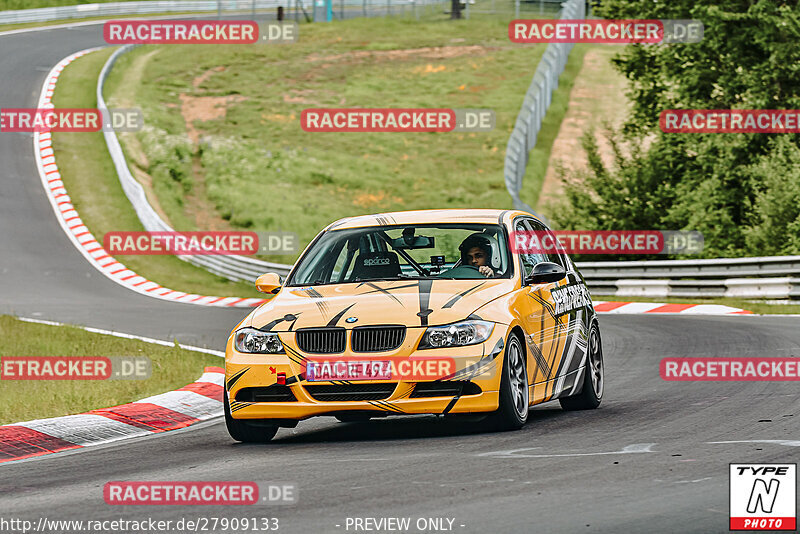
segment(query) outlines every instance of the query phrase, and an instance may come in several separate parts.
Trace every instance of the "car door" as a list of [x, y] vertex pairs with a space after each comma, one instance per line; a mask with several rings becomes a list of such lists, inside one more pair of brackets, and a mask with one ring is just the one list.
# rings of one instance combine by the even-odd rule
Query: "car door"
[[[561, 360], [565, 340], [564, 331], [564, 320], [558, 317], [550, 293], [560, 283], [526, 284], [524, 281], [532, 272], [536, 264], [549, 260], [545, 252], [524, 247], [518, 250], [523, 281], [522, 292], [524, 296], [521, 300], [520, 312], [528, 350], [528, 378], [533, 387], [530, 397], [532, 402], [540, 402], [551, 396], [556, 380], [557, 365]], [[536, 221], [527, 217], [519, 217], [514, 222], [514, 231], [530, 236], [539, 227], [533, 226]]]
[[[552, 309], [556, 322], [556, 347], [553, 360], [547, 360], [551, 365], [551, 376], [554, 380], [547, 385], [546, 398], [552, 398], [571, 393], [580, 367], [585, 364], [585, 358], [588, 348], [588, 329], [593, 312], [588, 290], [573, 263], [563, 249], [559, 250], [548, 249], [544, 251], [548, 261], [562, 266], [566, 272], [565, 278], [558, 282], [539, 289], [539, 295], [549, 303], [548, 310]], [[531, 219], [530, 224], [534, 230], [550, 235], [555, 243], [555, 236], [549, 228], [537, 220]]]

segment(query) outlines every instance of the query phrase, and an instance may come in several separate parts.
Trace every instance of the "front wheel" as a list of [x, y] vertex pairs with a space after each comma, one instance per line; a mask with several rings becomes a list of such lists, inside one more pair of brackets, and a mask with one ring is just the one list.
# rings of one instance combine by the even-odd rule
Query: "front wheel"
[[569, 411], [595, 409], [601, 404], [604, 386], [604, 366], [600, 333], [597, 323], [592, 323], [589, 336], [589, 343], [587, 357], [587, 362], [584, 373], [582, 389], [579, 394], [559, 399], [562, 408]]
[[278, 429], [278, 425], [264, 424], [259, 424], [259, 420], [254, 420], [251, 422], [232, 418], [229, 403], [227, 391], [224, 391], [224, 411], [226, 427], [231, 437], [236, 441], [248, 443], [262, 443], [269, 442], [276, 434]]
[[492, 422], [498, 430], [519, 430], [526, 422], [528, 417], [529, 401], [529, 390], [527, 374], [525, 353], [519, 337], [515, 334], [511, 334], [508, 339], [503, 364], [500, 388], [499, 409], [492, 415]]

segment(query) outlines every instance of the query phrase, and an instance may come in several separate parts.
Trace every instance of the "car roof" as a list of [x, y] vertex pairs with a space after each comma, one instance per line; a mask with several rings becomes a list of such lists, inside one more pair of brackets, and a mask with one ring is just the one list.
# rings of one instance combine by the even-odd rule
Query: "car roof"
[[452, 223], [467, 223], [490, 224], [506, 223], [517, 215], [532, 215], [525, 212], [514, 210], [484, 209], [435, 209], [431, 210], [420, 210], [393, 212], [358, 216], [341, 219], [331, 224], [326, 230], [367, 227], [383, 225], [387, 226], [413, 224]]

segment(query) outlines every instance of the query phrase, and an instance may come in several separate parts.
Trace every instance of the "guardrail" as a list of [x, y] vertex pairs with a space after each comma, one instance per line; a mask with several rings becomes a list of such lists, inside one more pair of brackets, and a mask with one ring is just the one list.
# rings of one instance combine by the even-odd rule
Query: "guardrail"
[[767, 257], [716, 259], [635, 261], [617, 262], [583, 262], [577, 264], [593, 295], [664, 297], [718, 297], [796, 299], [800, 298], [800, 256], [773, 256]]
[[[150, 204], [143, 188], [130, 172], [118, 138], [114, 131], [104, 131], [104, 137], [124, 192], [131, 203], [146, 231], [174, 231], [158, 214]], [[291, 266], [267, 262], [244, 256], [220, 256], [178, 255], [180, 259], [202, 267], [217, 275], [233, 280], [254, 281], [261, 274], [270, 271], [283, 275], [287, 275]], [[103, 109], [107, 108], [103, 93], [104, 84], [114, 64], [119, 56], [134, 48], [136, 45], [127, 45], [115, 51], [106, 62], [99, 76], [96, 91], [98, 108]]]
[[[529, 153], [535, 145], [541, 125], [552, 99], [552, 94], [558, 86], [558, 78], [564, 69], [570, 52], [575, 43], [550, 43], [540, 61], [524, 99], [523, 103], [507, 145], [504, 169], [505, 182], [516, 209], [521, 209], [535, 214], [534, 210], [519, 198], [529, 157]], [[562, 4], [563, 7], [558, 16], [559, 20], [585, 19], [586, 7], [584, 0], [570, 0]]]

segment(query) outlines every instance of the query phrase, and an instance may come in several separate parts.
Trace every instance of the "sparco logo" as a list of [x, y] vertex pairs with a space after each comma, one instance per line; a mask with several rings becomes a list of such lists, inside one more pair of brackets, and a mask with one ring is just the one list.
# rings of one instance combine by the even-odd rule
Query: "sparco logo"
[[366, 259], [364, 262], [364, 266], [370, 266], [389, 265], [390, 263], [390, 259], [388, 258], [375, 258], [373, 259]]

